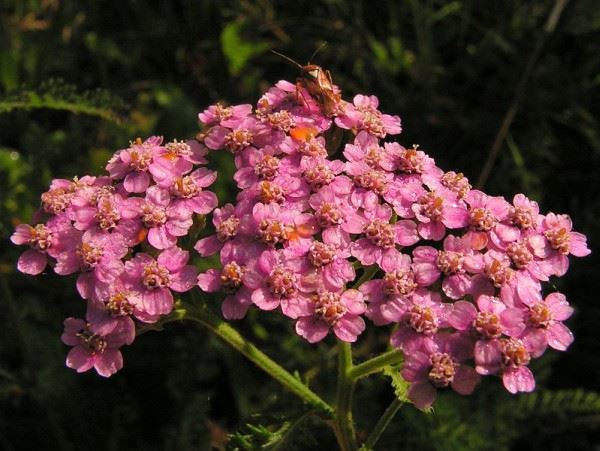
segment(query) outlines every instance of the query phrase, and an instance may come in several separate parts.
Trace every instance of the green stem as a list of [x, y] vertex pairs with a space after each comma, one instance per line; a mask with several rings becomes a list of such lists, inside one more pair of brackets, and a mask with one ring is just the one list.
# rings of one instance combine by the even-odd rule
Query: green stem
[[382, 371], [385, 366], [402, 363], [404, 358], [402, 352], [398, 350], [392, 350], [379, 355], [351, 368], [348, 373], [348, 377], [354, 381], [369, 375]]
[[374, 428], [370, 434], [366, 441], [361, 448], [361, 451], [373, 450], [376, 443], [395, 415], [404, 403], [396, 397], [392, 403], [391, 403], [378, 421]]
[[365, 282], [366, 282], [372, 279], [372, 278], [376, 273], [379, 269], [377, 265], [373, 265], [368, 267], [364, 268], [364, 271], [362, 275], [359, 279], [353, 286], [353, 288], [357, 288]]
[[332, 417], [334, 412], [332, 407], [323, 400], [303, 383], [270, 358], [247, 340], [232, 327], [216, 315], [206, 306], [202, 304], [195, 304], [185, 306], [177, 310], [181, 319], [188, 319], [200, 323], [250, 360], [270, 376], [299, 397], [312, 407], [327, 416]]
[[342, 451], [356, 451], [358, 448], [356, 441], [352, 415], [352, 398], [354, 387], [354, 380], [349, 377], [350, 372], [352, 369], [352, 353], [350, 344], [342, 341], [338, 341], [338, 382], [336, 400], [334, 424], [334, 429], [338, 443]]

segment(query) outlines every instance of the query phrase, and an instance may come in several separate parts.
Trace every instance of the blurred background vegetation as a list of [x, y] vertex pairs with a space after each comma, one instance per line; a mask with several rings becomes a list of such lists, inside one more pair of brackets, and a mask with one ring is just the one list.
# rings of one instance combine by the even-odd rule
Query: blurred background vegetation
[[[226, 346], [191, 324], [169, 324], [162, 333], [149, 332], [124, 351], [126, 368], [107, 381], [91, 373], [78, 375], [63, 366], [67, 349], [59, 340], [64, 317], [83, 315], [85, 303], [77, 298], [72, 279], [51, 276], [25, 277], [14, 270], [19, 252], [7, 240], [17, 222], [28, 221], [52, 178], [102, 172], [107, 157], [136, 137], [162, 133], [167, 139], [191, 137], [198, 131], [197, 113], [215, 101], [253, 103], [275, 80], [295, 78], [298, 71], [268, 51], [273, 48], [304, 63], [324, 41], [328, 44], [313, 61], [329, 69], [348, 100], [356, 93], [376, 93], [385, 112], [399, 114], [403, 120], [402, 144], [419, 143], [443, 168], [464, 172], [474, 183], [479, 179], [490, 194], [510, 197], [521, 190], [539, 202], [543, 210], [570, 213], [577, 229], [588, 235], [593, 254], [582, 261], [573, 261], [567, 279], [555, 282], [577, 308], [569, 324], [577, 339], [567, 354], [549, 353], [533, 365], [540, 388], [535, 395], [508, 396], [498, 380], [486, 380], [472, 398], [443, 394], [433, 414], [427, 416], [406, 405], [380, 441], [380, 449], [457, 450], [586, 450], [600, 447], [600, 351], [598, 294], [600, 222], [600, 11], [597, 0], [524, 1], [416, 0], [365, 2], [356, 0], [295, 1], [189, 0], [151, 1], [1, 0], [0, 5], [0, 376], [0, 449], [105, 450], [209, 449], [223, 447], [228, 433], [239, 432], [228, 445], [232, 449], [335, 449], [329, 429], [309, 415], [294, 423], [294, 414], [303, 415], [302, 405]], [[255, 313], [236, 326], [285, 365], [317, 384], [316, 390], [333, 394], [332, 342], [313, 347], [294, 337], [290, 323]], [[368, 430], [394, 396], [384, 376], [371, 378], [359, 390], [356, 399], [358, 424]], [[385, 346], [385, 338], [370, 328], [360, 341], [355, 354], [361, 359]], [[229, 161], [214, 163], [226, 175], [218, 182], [221, 201], [231, 190]], [[497, 156], [488, 177], [481, 173], [496, 139]], [[285, 434], [286, 440], [277, 448], [265, 444]]]

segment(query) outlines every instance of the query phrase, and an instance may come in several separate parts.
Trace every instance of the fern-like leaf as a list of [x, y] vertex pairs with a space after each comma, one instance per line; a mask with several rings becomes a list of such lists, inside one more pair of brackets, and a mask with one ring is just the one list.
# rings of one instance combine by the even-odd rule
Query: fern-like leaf
[[521, 416], [525, 416], [533, 414], [538, 415], [546, 415], [559, 414], [566, 415], [589, 414], [600, 413], [600, 393], [581, 389], [571, 389], [573, 390], [541, 391], [536, 392], [526, 395], [522, 395], [517, 402], [517, 410]]
[[123, 101], [109, 92], [101, 89], [79, 92], [76, 86], [67, 83], [60, 79], [52, 79], [45, 82], [38, 88], [34, 90], [24, 89], [8, 93], [0, 98], [0, 114], [10, 112], [14, 110], [51, 109], [68, 111], [75, 114], [82, 114], [99, 117], [120, 124], [123, 120], [121, 113], [126, 108]]
[[389, 365], [391, 366], [386, 366], [383, 370], [384, 375], [390, 378], [390, 381], [395, 393], [396, 397], [401, 401], [406, 402], [410, 402], [407, 396], [407, 393], [409, 385], [407, 381], [403, 379], [397, 366], [393, 366]]

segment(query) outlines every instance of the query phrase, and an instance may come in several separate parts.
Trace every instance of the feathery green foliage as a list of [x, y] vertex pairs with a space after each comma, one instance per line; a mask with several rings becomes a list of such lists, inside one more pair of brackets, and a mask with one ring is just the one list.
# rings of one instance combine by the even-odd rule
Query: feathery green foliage
[[0, 114], [16, 110], [50, 109], [67, 111], [74, 114], [83, 114], [97, 117], [117, 123], [123, 122], [122, 112], [126, 107], [123, 101], [106, 90], [98, 89], [91, 91], [78, 92], [76, 86], [66, 83], [61, 79], [50, 79], [45, 81], [35, 90], [24, 89], [17, 91], [10, 92], [0, 98]]

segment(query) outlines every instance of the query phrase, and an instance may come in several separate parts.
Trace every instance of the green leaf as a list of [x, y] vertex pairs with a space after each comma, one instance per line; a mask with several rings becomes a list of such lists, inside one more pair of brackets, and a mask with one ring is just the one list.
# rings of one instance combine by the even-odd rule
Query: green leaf
[[12, 92], [0, 98], [0, 114], [18, 110], [44, 109], [64, 110], [76, 114], [82, 114], [99, 117], [112, 122], [118, 123], [122, 122], [121, 112], [125, 107], [124, 101], [105, 90], [99, 90], [79, 92], [75, 86], [67, 83], [60, 79], [50, 79], [34, 90], [25, 89]]
[[600, 413], [600, 393], [581, 389], [574, 389], [572, 390], [540, 391], [525, 395], [520, 396], [517, 402], [517, 406], [516, 410], [522, 416], [526, 416], [531, 414], [540, 415], [560, 414], [564, 415], [585, 414], [593, 414]]
[[262, 425], [246, 424], [243, 431], [238, 431], [230, 436], [230, 438], [227, 449], [234, 450], [249, 450], [280, 451], [294, 449], [300, 443], [305, 443], [312, 438], [306, 436], [311, 434], [301, 426], [314, 412], [310, 411], [292, 419], [286, 420], [276, 429]]
[[265, 52], [270, 46], [266, 41], [260, 41], [255, 43], [244, 41], [242, 36], [245, 26], [245, 22], [237, 21], [228, 24], [224, 27], [220, 37], [222, 50], [228, 62], [228, 68], [231, 75], [238, 75], [246, 66], [248, 62], [255, 56]]
[[407, 396], [407, 392], [409, 387], [409, 383], [403, 379], [397, 366], [390, 366], [392, 365], [384, 367], [383, 374], [388, 377], [389, 377], [396, 396], [400, 401], [406, 402], [410, 402]]

